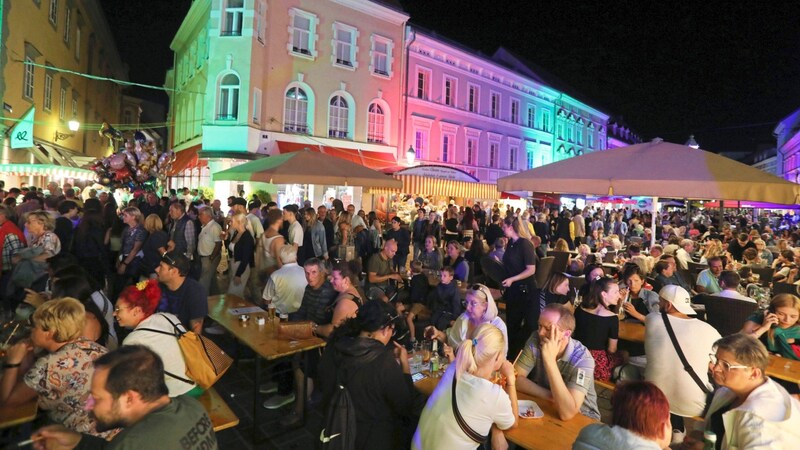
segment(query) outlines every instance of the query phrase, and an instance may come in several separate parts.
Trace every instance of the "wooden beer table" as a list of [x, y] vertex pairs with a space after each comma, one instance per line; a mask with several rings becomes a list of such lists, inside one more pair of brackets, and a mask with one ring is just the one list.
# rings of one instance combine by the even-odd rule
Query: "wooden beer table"
[[620, 321], [619, 326], [619, 339], [625, 340], [631, 342], [644, 343], [645, 339], [645, 326], [640, 322]]
[[38, 396], [33, 399], [21, 405], [5, 406], [0, 407], [0, 429], [5, 429], [31, 422], [36, 418], [38, 411]]
[[[578, 413], [574, 418], [568, 421], [559, 420], [556, 409], [552, 401], [531, 396], [518, 391], [518, 400], [534, 400], [544, 413], [544, 417], [537, 419], [527, 419], [519, 418], [517, 427], [504, 432], [507, 440], [525, 449], [571, 449], [581, 429], [588, 425], [596, 422], [595, 420]], [[441, 378], [426, 377], [414, 384], [420, 392], [430, 396]]]
[[800, 383], [800, 361], [790, 359], [775, 355], [770, 355], [770, 363], [767, 368], [766, 372], [768, 376], [795, 383]]
[[[259, 388], [261, 373], [261, 359], [271, 362], [279, 359], [325, 346], [325, 340], [315, 337], [309, 339], [297, 341], [291, 341], [277, 338], [277, 319], [271, 322], [268, 319], [268, 313], [264, 311], [249, 313], [249, 320], [241, 321], [239, 316], [228, 311], [233, 308], [246, 308], [256, 306], [240, 297], [226, 294], [208, 297], [208, 316], [218, 323], [233, 335], [237, 340], [253, 350], [256, 354], [255, 363], [255, 372], [253, 400], [253, 439], [255, 443], [258, 427], [258, 413], [261, 408], [259, 401]], [[257, 317], [263, 317], [267, 319], [264, 325], [257, 325]], [[303, 397], [295, 401], [304, 401], [307, 382], [303, 385]], [[307, 408], [303, 408], [304, 416]]]

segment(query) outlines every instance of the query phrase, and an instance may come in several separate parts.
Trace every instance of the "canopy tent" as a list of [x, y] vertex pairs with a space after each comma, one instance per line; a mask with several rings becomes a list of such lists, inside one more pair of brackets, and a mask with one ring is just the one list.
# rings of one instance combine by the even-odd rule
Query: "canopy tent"
[[324, 185], [355, 186], [390, 188], [402, 188], [402, 182], [376, 171], [350, 161], [329, 155], [304, 149], [300, 151], [277, 155], [245, 163], [214, 174], [212, 178], [216, 181], [247, 181], [280, 184], [292, 184], [296, 183]]
[[580, 193], [600, 195], [646, 196], [676, 198], [702, 199], [746, 200], [785, 204], [797, 203], [800, 198], [800, 186], [752, 167], [713, 153], [676, 144], [656, 140], [650, 142], [604, 151], [596, 151], [498, 179], [498, 189], [502, 191], [526, 190], [559, 193]]
[[[800, 209], [800, 205], [789, 205], [769, 203], [748, 201], [723, 201], [723, 208], [749, 208], [772, 209]], [[713, 201], [711, 202], [704, 202], [697, 205], [706, 208], [720, 208], [720, 201]]]
[[91, 170], [75, 167], [63, 166], [52, 164], [0, 164], [0, 173], [9, 175], [28, 176], [44, 176], [60, 178], [68, 178], [86, 180], [93, 180], [97, 179], [97, 175]]
[[[502, 191], [515, 190], [526, 190], [559, 193], [580, 193], [600, 195], [649, 196], [654, 197], [653, 208], [655, 213], [658, 197], [698, 199], [745, 200], [787, 204], [797, 203], [800, 198], [800, 186], [752, 167], [714, 153], [657, 139], [653, 141], [605, 151], [596, 151], [498, 179], [498, 189]], [[653, 231], [657, 214], [653, 214]]]

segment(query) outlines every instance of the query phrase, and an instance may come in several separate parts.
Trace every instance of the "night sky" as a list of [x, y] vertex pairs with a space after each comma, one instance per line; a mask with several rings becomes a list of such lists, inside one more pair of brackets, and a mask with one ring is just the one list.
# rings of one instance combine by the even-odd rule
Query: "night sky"
[[[499, 46], [506, 47], [556, 76], [584, 101], [616, 117], [620, 117], [646, 140], [657, 136], [673, 142], [684, 142], [692, 132], [703, 149], [714, 151], [748, 151], [775, 141], [771, 134], [776, 122], [800, 106], [800, 29], [796, 26], [800, 11], [800, 2], [660, 2], [630, 1], [598, 2], [590, 1], [554, 2], [495, 0], [400, 0], [414, 23], [489, 55]], [[102, 0], [123, 59], [129, 64], [131, 80], [160, 86], [173, 59], [168, 47], [192, 1], [188, 0]]]

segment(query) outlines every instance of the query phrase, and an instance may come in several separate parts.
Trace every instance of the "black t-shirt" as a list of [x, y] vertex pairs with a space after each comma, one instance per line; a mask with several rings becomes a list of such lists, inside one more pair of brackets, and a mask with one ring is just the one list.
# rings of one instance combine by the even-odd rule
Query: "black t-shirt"
[[187, 277], [179, 288], [175, 291], [169, 290], [164, 284], [160, 284], [162, 292], [162, 297], [157, 310], [159, 312], [168, 312], [176, 315], [187, 329], [191, 329], [190, 321], [194, 319], [203, 319], [208, 313], [208, 294], [204, 286], [197, 281]]
[[[533, 244], [527, 239], [523, 238], [519, 238], [515, 241], [509, 241], [503, 257], [503, 264], [509, 276], [514, 276], [523, 272], [528, 265], [536, 265], [538, 261]], [[519, 280], [531, 282], [536, 279], [532, 276], [525, 280]]]
[[616, 315], [612, 316], [600, 316], [587, 312], [582, 308], [577, 308], [575, 312], [575, 330], [572, 337], [580, 342], [590, 350], [607, 350], [609, 339], [618, 339], [619, 331], [619, 319]]
[[496, 239], [504, 236], [502, 229], [499, 225], [492, 223], [487, 228], [485, 233], [485, 237], [487, 244], [491, 247], [493, 247]]
[[451, 234], [457, 234], [458, 232], [458, 220], [455, 218], [449, 218], [444, 221], [444, 225], [447, 232]]

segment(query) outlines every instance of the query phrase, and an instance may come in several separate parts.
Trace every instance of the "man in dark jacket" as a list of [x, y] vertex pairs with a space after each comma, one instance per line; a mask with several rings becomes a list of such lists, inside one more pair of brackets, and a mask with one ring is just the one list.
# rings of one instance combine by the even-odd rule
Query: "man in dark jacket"
[[391, 219], [391, 227], [393, 228], [386, 233], [386, 241], [393, 239], [397, 242], [397, 251], [393, 258], [393, 267], [395, 271], [404, 272], [406, 269], [406, 262], [410, 251], [411, 239], [410, 233], [408, 229], [402, 226], [402, 220], [396, 216]]

